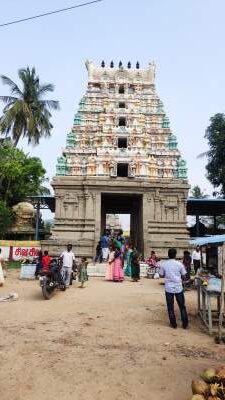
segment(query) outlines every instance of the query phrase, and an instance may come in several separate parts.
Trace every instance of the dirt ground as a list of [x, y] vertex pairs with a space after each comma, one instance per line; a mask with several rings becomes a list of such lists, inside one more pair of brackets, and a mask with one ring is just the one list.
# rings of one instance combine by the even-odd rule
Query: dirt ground
[[19, 293], [19, 300], [11, 303], [0, 303], [0, 400], [13, 400], [120, 400], [133, 399], [150, 400], [185, 400], [189, 397], [191, 380], [205, 367], [212, 365], [221, 365], [225, 360], [225, 351], [223, 347], [214, 345], [212, 338], [205, 334], [201, 325], [196, 317], [196, 295], [195, 291], [185, 293], [190, 319], [190, 329], [186, 331], [180, 328], [173, 330], [168, 326], [162, 286], [158, 281], [143, 279], [138, 284], [127, 281], [120, 283], [106, 282], [99, 278], [90, 279], [85, 289], [79, 289], [77, 283], [64, 293], [57, 291], [51, 300], [45, 301], [42, 297], [41, 291], [37, 281], [19, 281], [17, 271], [10, 271], [4, 288], [0, 288], [0, 296], [13, 291]]

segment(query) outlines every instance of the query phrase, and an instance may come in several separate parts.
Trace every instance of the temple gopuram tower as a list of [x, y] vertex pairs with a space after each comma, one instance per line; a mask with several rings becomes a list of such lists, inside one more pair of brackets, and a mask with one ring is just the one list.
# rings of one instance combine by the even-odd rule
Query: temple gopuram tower
[[130, 62], [124, 67], [121, 61], [117, 68], [112, 61], [108, 67], [103, 60], [101, 66], [97, 66], [91, 61], [87, 61], [88, 81], [87, 89], [79, 104], [71, 131], [67, 134], [66, 145], [57, 163], [56, 175], [52, 183], [55, 193], [56, 202], [55, 223], [52, 240], [48, 242], [49, 249], [57, 254], [68, 241], [74, 245], [76, 254], [92, 257], [101, 233], [106, 225], [106, 214], [131, 214], [131, 238], [141, 252], [148, 256], [150, 249], [155, 249], [160, 255], [165, 255], [168, 247], [175, 246], [182, 249], [188, 236], [186, 228], [186, 202], [188, 190], [186, 162], [182, 158], [177, 146], [177, 138], [171, 132], [169, 120], [165, 113], [162, 102], [156, 93], [155, 84], [155, 63], [149, 63], [147, 67], [142, 69], [138, 63], [133, 67]]

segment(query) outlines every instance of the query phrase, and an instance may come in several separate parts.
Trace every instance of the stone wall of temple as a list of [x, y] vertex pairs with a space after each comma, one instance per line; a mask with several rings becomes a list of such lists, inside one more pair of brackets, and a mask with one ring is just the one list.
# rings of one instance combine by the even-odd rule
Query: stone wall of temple
[[[165, 113], [163, 104], [156, 92], [155, 83], [155, 64], [151, 63], [142, 70], [138, 62], [133, 69], [130, 63], [125, 67], [120, 63], [116, 68], [112, 62], [107, 68], [104, 62], [98, 68], [92, 61], [87, 61], [88, 79], [87, 89], [79, 104], [71, 131], [67, 135], [66, 146], [57, 162], [56, 175], [52, 183], [56, 198], [55, 226], [52, 239], [48, 245], [57, 251], [69, 241], [74, 243], [78, 254], [92, 256], [102, 230], [102, 193], [117, 194], [116, 198], [119, 203], [119, 195], [139, 195], [141, 211], [133, 212], [133, 225], [137, 224], [141, 226], [142, 251], [148, 253], [150, 248], [166, 249], [170, 245], [179, 245], [187, 238], [186, 223], [186, 201], [188, 189], [186, 162], [182, 159], [178, 149], [176, 136], [171, 132], [169, 120]], [[121, 212], [115, 209], [115, 213]]]

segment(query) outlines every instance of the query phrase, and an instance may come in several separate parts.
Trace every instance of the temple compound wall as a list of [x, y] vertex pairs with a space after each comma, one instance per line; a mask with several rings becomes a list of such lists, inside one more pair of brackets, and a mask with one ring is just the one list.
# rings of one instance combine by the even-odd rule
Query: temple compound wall
[[69, 241], [73, 244], [77, 255], [93, 256], [102, 231], [106, 225], [106, 214], [111, 213], [131, 214], [131, 239], [144, 255], [148, 255], [151, 248], [157, 250], [162, 256], [166, 254], [168, 247], [175, 246], [181, 249], [185, 247], [188, 236], [186, 226], [186, 203], [188, 190], [186, 162], [182, 159], [178, 149], [176, 136], [171, 133], [169, 120], [164, 111], [163, 104], [155, 91], [155, 63], [150, 63], [145, 69], [141, 69], [138, 62], [133, 69], [130, 63], [125, 68], [121, 63], [115, 68], [113, 61], [108, 68], [103, 61], [100, 67], [95, 66], [92, 61], [87, 61], [88, 79], [87, 91], [80, 102], [78, 111], [75, 115], [73, 127], [67, 136], [66, 146], [57, 162], [56, 175], [52, 183], [55, 193], [56, 202], [55, 221], [52, 239], [42, 244], [57, 255]]

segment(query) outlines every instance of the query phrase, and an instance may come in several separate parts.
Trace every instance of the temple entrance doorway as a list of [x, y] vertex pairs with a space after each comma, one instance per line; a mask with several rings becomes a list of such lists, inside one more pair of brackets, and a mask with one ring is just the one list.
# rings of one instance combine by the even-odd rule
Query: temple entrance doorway
[[138, 194], [132, 194], [110, 193], [101, 193], [101, 232], [103, 232], [106, 227], [106, 214], [126, 214], [130, 215], [130, 238], [139, 251], [143, 254], [143, 205], [143, 196]]
[[123, 214], [119, 213], [121, 214], [106, 214], [106, 229], [117, 235], [122, 228], [123, 231], [123, 236], [128, 239], [130, 239], [130, 214]]

